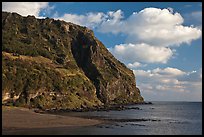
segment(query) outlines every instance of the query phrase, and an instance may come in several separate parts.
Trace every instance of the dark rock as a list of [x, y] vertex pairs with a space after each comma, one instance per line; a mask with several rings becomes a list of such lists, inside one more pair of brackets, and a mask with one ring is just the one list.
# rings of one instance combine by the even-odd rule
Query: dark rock
[[112, 119], [114, 118], [109, 119], [103, 118], [99, 118], [101, 119], [114, 122], [136, 122], [149, 121], [154, 121], [152, 122], [157, 121], [162, 121], [158, 119], [147, 119], [143, 118], [137, 119]]
[[45, 113], [45, 111], [38, 109], [34, 109], [34, 112], [37, 113], [41, 113], [41, 114]]

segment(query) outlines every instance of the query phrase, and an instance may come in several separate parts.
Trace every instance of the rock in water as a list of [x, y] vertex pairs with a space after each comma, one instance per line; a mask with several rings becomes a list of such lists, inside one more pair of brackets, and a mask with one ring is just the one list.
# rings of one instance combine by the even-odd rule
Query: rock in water
[[87, 28], [68, 22], [46, 18], [47, 19], [37, 19], [33, 16], [23, 17], [15, 13], [2, 12], [2, 79], [3, 79], [2, 86], [2, 100], [3, 104], [46, 109], [72, 109], [95, 108], [103, 105], [120, 104], [125, 104], [143, 102], [143, 98], [140, 94], [140, 90], [136, 87], [135, 78], [133, 72], [115, 58], [106, 48], [94, 35], [93, 31]]

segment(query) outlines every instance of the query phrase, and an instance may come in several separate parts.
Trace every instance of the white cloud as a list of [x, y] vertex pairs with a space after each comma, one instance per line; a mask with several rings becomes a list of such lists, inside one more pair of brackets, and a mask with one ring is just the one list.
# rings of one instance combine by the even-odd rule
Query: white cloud
[[126, 64], [140, 61], [148, 63], [165, 63], [175, 55], [175, 49], [170, 49], [170, 48], [179, 46], [183, 43], [190, 44], [192, 40], [198, 39], [201, 35], [201, 30], [192, 26], [183, 26], [184, 19], [182, 17], [179, 13], [173, 13], [173, 9], [170, 8], [166, 9], [151, 8], [147, 8], [139, 12], [135, 12], [131, 15], [125, 20], [117, 20], [117, 22], [110, 24], [112, 23], [103, 22], [99, 29], [101, 32], [106, 33], [110, 32], [115, 33], [124, 33], [128, 35], [126, 42], [127, 44], [123, 44], [117, 45], [110, 50], [116, 57]]
[[[100, 26], [106, 25], [105, 29], [110, 29], [107, 27], [110, 27], [107, 25], [116, 25], [116, 26], [120, 24], [118, 21], [120, 21], [123, 17], [123, 12], [120, 10], [116, 10], [118, 11], [110, 11], [106, 13], [100, 12], [89, 12], [85, 14], [81, 15], [77, 14], [71, 14], [67, 13], [62, 16], [54, 17], [57, 19], [65, 20], [65, 21], [74, 23], [80, 25], [88, 27], [92, 29], [96, 28], [96, 27], [100, 28]], [[112, 32], [114, 33], [114, 29]], [[105, 22], [106, 24], [103, 23]], [[113, 28], [109, 28], [111, 29]]]
[[65, 21], [74, 23], [80, 25], [85, 26], [90, 28], [94, 28], [100, 24], [105, 18], [105, 14], [101, 12], [94, 13], [90, 12], [84, 15], [72, 14], [64, 14], [64, 15], [60, 17], [57, 17], [55, 16], [56, 19], [66, 20]]
[[[142, 70], [133, 70], [133, 71], [136, 76], [136, 77], [140, 77], [142, 82], [151, 82], [149, 83], [153, 82], [158, 81], [161, 83], [174, 84], [178, 84], [178, 80], [173, 78], [178, 78], [176, 77], [187, 75], [187, 73], [183, 71], [176, 68], [175, 68], [168, 67], [163, 69], [160, 68], [156, 68], [152, 70], [146, 70], [148, 71]], [[149, 79], [146, 79], [147, 78]]]
[[190, 100], [188, 101], [193, 100], [193, 101], [198, 100], [202, 101], [202, 78], [200, 77], [201, 71], [195, 71], [187, 72], [180, 70], [176, 68], [167, 67], [167, 68], [160, 69], [162, 68], [158, 68], [151, 70], [133, 70], [133, 71], [136, 76], [137, 85], [140, 89], [142, 94], [145, 95], [146, 100], [150, 99], [155, 100], [163, 100], [164, 98], [163, 99], [164, 96], [170, 100]]
[[126, 65], [130, 68], [134, 69], [135, 68], [142, 67], [146, 67], [148, 65], [146, 64], [142, 64], [139, 62], [135, 62], [133, 63], [129, 63]]
[[153, 70], [154, 73], [157, 73], [163, 75], [176, 76], [183, 75], [186, 73], [176, 68], [172, 68], [168, 67], [164, 69], [162, 69], [158, 68]]
[[173, 52], [170, 48], [162, 47], [157, 47], [153, 46], [143, 43], [141, 44], [123, 44], [117, 45], [114, 47], [113, 48], [109, 48], [109, 51], [118, 59], [123, 62], [130, 63], [138, 62], [155, 63], [165, 63], [170, 59], [173, 54]]
[[50, 9], [48, 2], [2, 2], [2, 11], [13, 12], [15, 12], [23, 16], [31, 15], [35, 15], [33, 16], [39, 17], [39, 15], [40, 11], [47, 8]]
[[155, 89], [160, 90], [167, 90], [169, 88], [163, 85], [156, 85]]
[[179, 81], [177, 79], [167, 78], [163, 78], [162, 80], [161, 78], [161, 83], [168, 84], [170, 83], [175, 84], [179, 84]]
[[197, 28], [195, 28], [191, 26], [183, 26], [182, 24], [184, 21], [183, 17], [178, 13], [173, 13], [173, 10], [169, 8], [168, 9], [150, 8], [145, 8], [139, 12], [135, 12], [131, 15], [125, 20], [121, 20], [121, 18], [120, 18], [114, 22], [110, 23], [106, 21], [101, 24], [103, 25], [99, 26], [99, 31], [106, 33], [112, 32], [113, 33], [124, 33], [128, 35], [127, 41], [125, 42], [130, 43], [146, 43], [150, 45], [168, 47], [174, 46], [178, 46], [182, 43], [189, 43], [193, 40], [198, 39], [201, 35], [201, 30]]
[[120, 33], [118, 32], [122, 32], [123, 34], [123, 29], [125, 29], [124, 26], [125, 28], [124, 24], [125, 25], [123, 21], [122, 20], [124, 17], [122, 10], [118, 10], [114, 12], [114, 11], [107, 12], [107, 15], [105, 20], [103, 20], [101, 24], [100, 23], [100, 27], [99, 25], [97, 29], [99, 32], [108, 33], [106, 32], [111, 32], [115, 34]]
[[119, 21], [123, 18], [123, 14], [122, 10], [117, 10], [116, 12], [112, 11], [110, 11], [106, 14], [108, 14], [109, 22], [110, 20], [112, 24], [118, 23], [118, 21]]

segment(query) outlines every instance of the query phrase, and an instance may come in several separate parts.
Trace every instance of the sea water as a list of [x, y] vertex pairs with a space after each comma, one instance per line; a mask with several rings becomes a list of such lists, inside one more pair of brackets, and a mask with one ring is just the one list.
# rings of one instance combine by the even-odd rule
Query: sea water
[[[63, 113], [63, 115], [67, 115], [96, 117], [100, 119], [100, 117], [104, 119], [127, 119], [128, 122], [116, 122], [112, 121], [107, 123], [103, 123], [99, 125], [85, 127], [75, 128], [65, 131], [67, 132], [62, 134], [84, 135], [82, 134], [89, 135], [202, 135], [202, 102], [151, 102], [154, 104], [142, 105], [132, 105], [129, 107], [139, 107], [139, 110], [135, 109], [130, 109], [119, 111], [103, 111], [83, 112]], [[144, 119], [140, 121], [130, 121], [136, 119]]]

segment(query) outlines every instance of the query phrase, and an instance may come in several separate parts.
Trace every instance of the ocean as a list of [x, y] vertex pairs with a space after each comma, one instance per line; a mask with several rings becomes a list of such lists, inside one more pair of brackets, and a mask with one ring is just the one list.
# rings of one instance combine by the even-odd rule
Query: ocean
[[142, 105], [132, 105], [127, 107], [138, 107], [141, 109], [130, 109], [119, 111], [104, 111], [82, 112], [61, 113], [61, 115], [69, 115], [87, 117], [94, 117], [113, 120], [113, 121], [107, 123], [103, 123], [99, 125], [69, 129], [64, 132], [60, 134], [81, 135], [202, 135], [202, 102], [151, 102], [154, 104]]
[[69, 116], [73, 116], [86, 117], [106, 120], [107, 122], [103, 122], [100, 124], [92, 126], [61, 127], [51, 128], [29, 129], [16, 130], [12, 131], [5, 131], [5, 134], [28, 135], [89, 135], [202, 135], [202, 102], [151, 102], [154, 104], [132, 105], [124, 106], [130, 108], [135, 108], [133, 109], [127, 109], [119, 111], [115, 110], [107, 111], [78, 112], [53, 112], [58, 115]]

